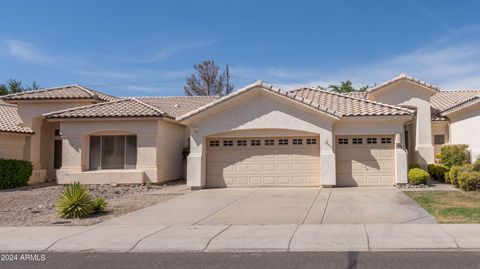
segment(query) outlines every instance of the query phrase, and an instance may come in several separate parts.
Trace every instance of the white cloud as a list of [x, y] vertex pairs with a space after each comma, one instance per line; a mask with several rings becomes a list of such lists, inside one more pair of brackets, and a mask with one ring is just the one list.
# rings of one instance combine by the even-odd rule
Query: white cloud
[[35, 48], [35, 46], [30, 43], [23, 41], [10, 39], [5, 42], [6, 52], [7, 50], [8, 54], [20, 60], [40, 64], [51, 64], [57, 62], [58, 58], [52, 57], [41, 52]]

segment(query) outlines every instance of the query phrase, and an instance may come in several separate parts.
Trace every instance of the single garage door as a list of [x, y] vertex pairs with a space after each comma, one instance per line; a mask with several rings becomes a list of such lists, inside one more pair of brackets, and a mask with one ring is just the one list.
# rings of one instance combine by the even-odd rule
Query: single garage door
[[336, 168], [337, 186], [357, 186], [390, 185], [394, 184], [395, 173], [394, 169], [395, 165], [394, 158], [394, 145], [393, 136], [336, 136]]
[[235, 187], [258, 186], [320, 186], [320, 178], [319, 137], [270, 137], [268, 138], [213, 138], [207, 140], [207, 187]]

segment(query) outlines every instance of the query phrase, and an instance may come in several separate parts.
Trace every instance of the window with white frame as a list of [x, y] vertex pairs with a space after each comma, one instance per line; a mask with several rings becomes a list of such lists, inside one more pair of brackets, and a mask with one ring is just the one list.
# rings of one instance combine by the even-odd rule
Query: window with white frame
[[307, 139], [306, 142], [307, 145], [316, 145], [317, 143], [317, 139], [313, 138], [314, 139]]
[[232, 147], [233, 145], [233, 140], [224, 140], [223, 142], [223, 146], [226, 147]]
[[90, 170], [117, 169], [135, 169], [137, 160], [137, 136], [133, 135], [113, 135], [111, 136], [90, 136], [89, 166]]
[[247, 140], [237, 140], [237, 146], [247, 146]]
[[384, 144], [391, 144], [392, 142], [392, 138], [388, 137], [385, 138], [384, 136], [382, 139], [381, 137], [381, 143]]
[[289, 143], [288, 144], [288, 139], [279, 139], [278, 142], [279, 145], [288, 145]]
[[338, 144], [344, 144], [342, 145], [349, 144], [349, 142], [348, 138], [339, 138], [338, 140]]
[[363, 138], [352, 138], [352, 144], [363, 144]]
[[266, 141], [265, 139], [265, 146], [271, 146], [275, 145], [275, 141], [274, 143], [275, 140], [271, 139], [267, 139]]
[[251, 140], [250, 143], [251, 146], [260, 146], [261, 145], [261, 141], [259, 140]]
[[303, 143], [303, 139], [297, 139], [299, 138], [295, 139], [292, 139], [292, 144], [295, 145], [302, 145]]
[[377, 144], [377, 138], [367, 138], [367, 144]]

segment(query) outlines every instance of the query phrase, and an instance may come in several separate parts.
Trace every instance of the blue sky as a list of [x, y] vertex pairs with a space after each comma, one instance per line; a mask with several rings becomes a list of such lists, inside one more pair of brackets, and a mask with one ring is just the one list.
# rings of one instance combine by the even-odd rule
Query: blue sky
[[79, 84], [120, 96], [145, 95], [182, 95], [185, 76], [193, 71], [192, 66], [205, 59], [212, 59], [222, 66], [229, 64], [236, 90], [259, 79], [287, 89], [300, 85], [326, 85], [350, 78], [357, 85], [380, 83], [403, 72], [447, 89], [468, 88], [480, 88], [480, 1], [241, 1], [63, 1], [44, 1], [2, 0], [0, 4], [0, 73], [0, 82], [14, 77], [25, 82], [37, 81], [43, 88], [68, 84]]

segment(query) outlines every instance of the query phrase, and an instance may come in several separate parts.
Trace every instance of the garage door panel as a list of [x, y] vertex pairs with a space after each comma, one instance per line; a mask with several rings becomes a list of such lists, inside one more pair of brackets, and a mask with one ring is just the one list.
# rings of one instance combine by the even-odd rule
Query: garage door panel
[[[233, 140], [233, 146], [223, 147], [223, 138], [207, 139], [207, 145], [211, 145], [209, 140], [217, 140], [218, 142], [216, 147], [207, 146], [207, 187], [254, 186], [272, 186], [276, 185], [295, 186], [320, 186], [320, 164], [318, 138], [312, 137], [316, 140], [315, 144], [306, 145], [307, 137], [303, 137], [303, 145], [292, 145], [292, 138], [252, 138], [255, 140], [260, 140], [262, 144], [255, 146], [250, 146], [250, 138], [228, 138], [228, 140]], [[237, 140], [247, 140], [247, 146], [237, 146]], [[279, 139], [289, 139], [288, 145], [279, 145]], [[266, 145], [265, 139], [270, 139], [275, 141], [274, 145]]]
[[[382, 136], [336, 136], [336, 160], [337, 182], [338, 186], [392, 185], [394, 185], [394, 151], [393, 136], [384, 135]], [[382, 143], [382, 137], [389, 138], [390, 143]], [[352, 144], [355, 142], [360, 144]]]

